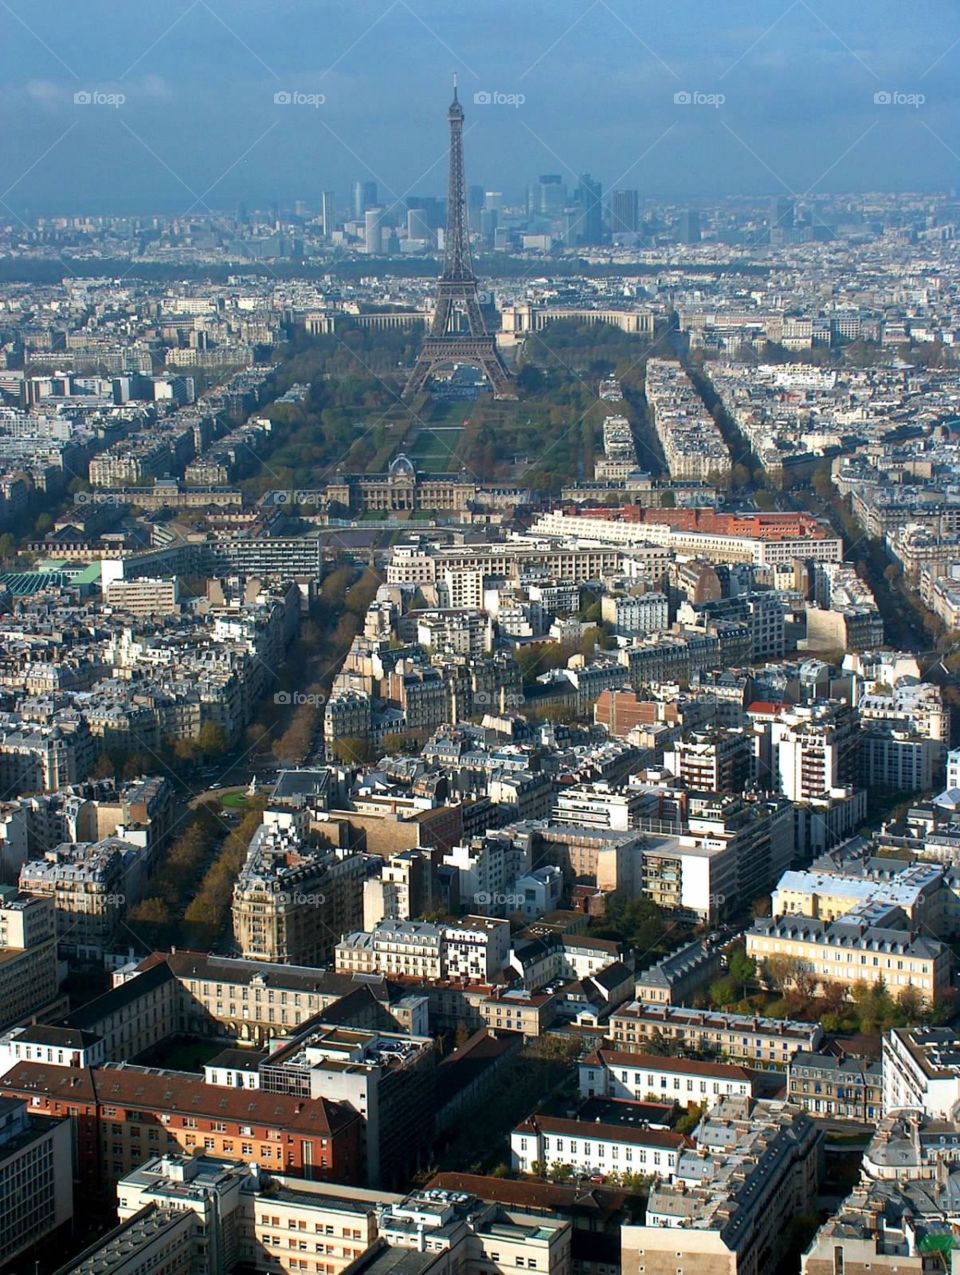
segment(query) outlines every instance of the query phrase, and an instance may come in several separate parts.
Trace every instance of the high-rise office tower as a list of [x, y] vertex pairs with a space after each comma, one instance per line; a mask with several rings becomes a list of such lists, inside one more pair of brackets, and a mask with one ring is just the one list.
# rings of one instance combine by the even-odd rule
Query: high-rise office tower
[[677, 237], [679, 242], [688, 245], [698, 244], [701, 240], [701, 232], [699, 211], [690, 207], [681, 212], [677, 225]]
[[354, 220], [362, 220], [367, 209], [376, 206], [378, 202], [378, 190], [376, 181], [356, 181], [353, 186], [353, 206]]
[[364, 218], [364, 252], [368, 255], [382, 255], [382, 240], [383, 232], [382, 221], [384, 210], [381, 206], [365, 209]]
[[778, 197], [771, 200], [770, 218], [771, 226], [783, 230], [790, 230], [794, 228], [796, 218], [794, 200], [788, 197]]
[[561, 215], [566, 202], [566, 190], [559, 174], [546, 174], [540, 176], [531, 188], [530, 211], [532, 215], [539, 215], [554, 219]]
[[321, 198], [321, 208], [322, 232], [324, 236], [329, 237], [332, 233], [336, 225], [335, 208], [335, 191], [323, 191]]
[[484, 207], [480, 213], [480, 236], [484, 247], [490, 248], [494, 246], [499, 214], [497, 209]]
[[580, 241], [587, 245], [599, 244], [602, 240], [602, 190], [601, 183], [592, 179], [589, 174], [584, 174], [580, 177], [577, 195], [577, 201], [580, 211]]
[[471, 230], [479, 230], [480, 222], [480, 212], [484, 204], [485, 191], [481, 185], [472, 184], [468, 186], [467, 197], [467, 204], [468, 222]]
[[294, 202], [294, 215], [299, 218], [307, 217], [308, 209], [306, 201], [299, 199]]
[[410, 208], [407, 213], [406, 225], [408, 239], [415, 240], [421, 240], [429, 244], [435, 244], [436, 240], [435, 229], [425, 209]]
[[494, 191], [486, 191], [484, 197], [484, 208], [498, 212], [502, 210], [503, 197], [502, 192]]
[[421, 212], [427, 225], [434, 231], [440, 228], [443, 224], [441, 200], [434, 196], [408, 196], [405, 201], [407, 210]]
[[614, 235], [626, 233], [635, 233], [639, 226], [639, 196], [637, 190], [617, 189], [612, 192], [611, 199], [611, 231]]

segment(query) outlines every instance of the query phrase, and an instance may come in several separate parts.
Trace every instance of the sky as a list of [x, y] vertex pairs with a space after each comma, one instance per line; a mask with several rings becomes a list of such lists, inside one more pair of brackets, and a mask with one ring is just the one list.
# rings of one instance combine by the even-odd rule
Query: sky
[[960, 186], [960, 4], [955, 0], [725, 0], [215, 0], [0, 0], [0, 213], [17, 215], [223, 212], [303, 199], [314, 209], [324, 188], [346, 195], [355, 179], [377, 180], [384, 204], [411, 194], [443, 194], [446, 182], [446, 112], [456, 71], [464, 104], [467, 180], [515, 199], [538, 173], [560, 173], [570, 187], [588, 170], [608, 188], [636, 188], [643, 197], [679, 201], [728, 195], [789, 195], [803, 198], [833, 192], [950, 190]]

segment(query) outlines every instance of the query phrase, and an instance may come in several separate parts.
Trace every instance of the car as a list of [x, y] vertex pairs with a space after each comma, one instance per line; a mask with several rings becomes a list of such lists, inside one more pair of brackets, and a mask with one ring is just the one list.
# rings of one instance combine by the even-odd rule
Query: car
[[209, 785], [209, 790], [212, 791], [222, 788], [222, 784], [219, 782], [214, 782]]

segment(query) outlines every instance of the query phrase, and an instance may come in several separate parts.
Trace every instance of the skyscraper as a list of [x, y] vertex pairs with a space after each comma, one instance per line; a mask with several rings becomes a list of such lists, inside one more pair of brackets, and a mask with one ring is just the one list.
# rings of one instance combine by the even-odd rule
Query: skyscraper
[[434, 232], [443, 225], [441, 201], [435, 196], [408, 196], [405, 200], [407, 211], [417, 211], [421, 213], [425, 222]]
[[384, 210], [381, 206], [365, 209], [364, 218], [364, 252], [369, 255], [382, 255], [382, 219]]
[[555, 219], [561, 215], [566, 202], [566, 191], [560, 175], [554, 174], [546, 174], [540, 176], [531, 188], [530, 213]]
[[795, 225], [795, 204], [793, 199], [788, 197], [777, 197], [771, 200], [770, 218], [771, 226], [784, 230], [792, 230]]
[[498, 225], [499, 213], [496, 208], [484, 207], [480, 213], [480, 236], [484, 247], [493, 248], [495, 241], [496, 232]]
[[431, 220], [424, 209], [418, 208], [409, 208], [407, 214], [407, 236], [409, 240], [421, 240], [430, 245], [436, 244], [435, 227], [431, 224]]
[[353, 186], [353, 209], [354, 219], [358, 221], [362, 220], [367, 209], [376, 206], [378, 201], [378, 190], [376, 181], [356, 181]]
[[679, 242], [688, 245], [698, 244], [701, 240], [700, 219], [698, 209], [688, 208], [681, 212], [677, 225], [677, 237]]
[[322, 234], [328, 238], [332, 233], [336, 225], [335, 208], [335, 191], [323, 191], [321, 198], [321, 208]]
[[601, 183], [592, 179], [588, 172], [580, 177], [576, 200], [580, 210], [580, 242], [590, 245], [599, 244], [602, 240], [602, 190]]
[[637, 190], [617, 189], [612, 192], [611, 199], [611, 231], [613, 235], [637, 232], [639, 224], [639, 196]]

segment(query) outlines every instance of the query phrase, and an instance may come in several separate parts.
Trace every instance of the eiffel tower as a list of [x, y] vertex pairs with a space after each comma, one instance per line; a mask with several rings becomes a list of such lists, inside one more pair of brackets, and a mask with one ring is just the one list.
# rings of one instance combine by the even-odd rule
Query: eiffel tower
[[[458, 97], [455, 77], [453, 99], [448, 112], [450, 130], [449, 175], [444, 268], [437, 289], [437, 303], [430, 331], [425, 337], [416, 363], [406, 383], [403, 396], [409, 398], [422, 390], [430, 376], [442, 366], [458, 362], [476, 367], [483, 373], [498, 400], [517, 398], [497, 347], [495, 337], [487, 332], [479, 303], [476, 277], [473, 271], [467, 230], [462, 137], [464, 112]], [[461, 331], [461, 317], [466, 329]]]

